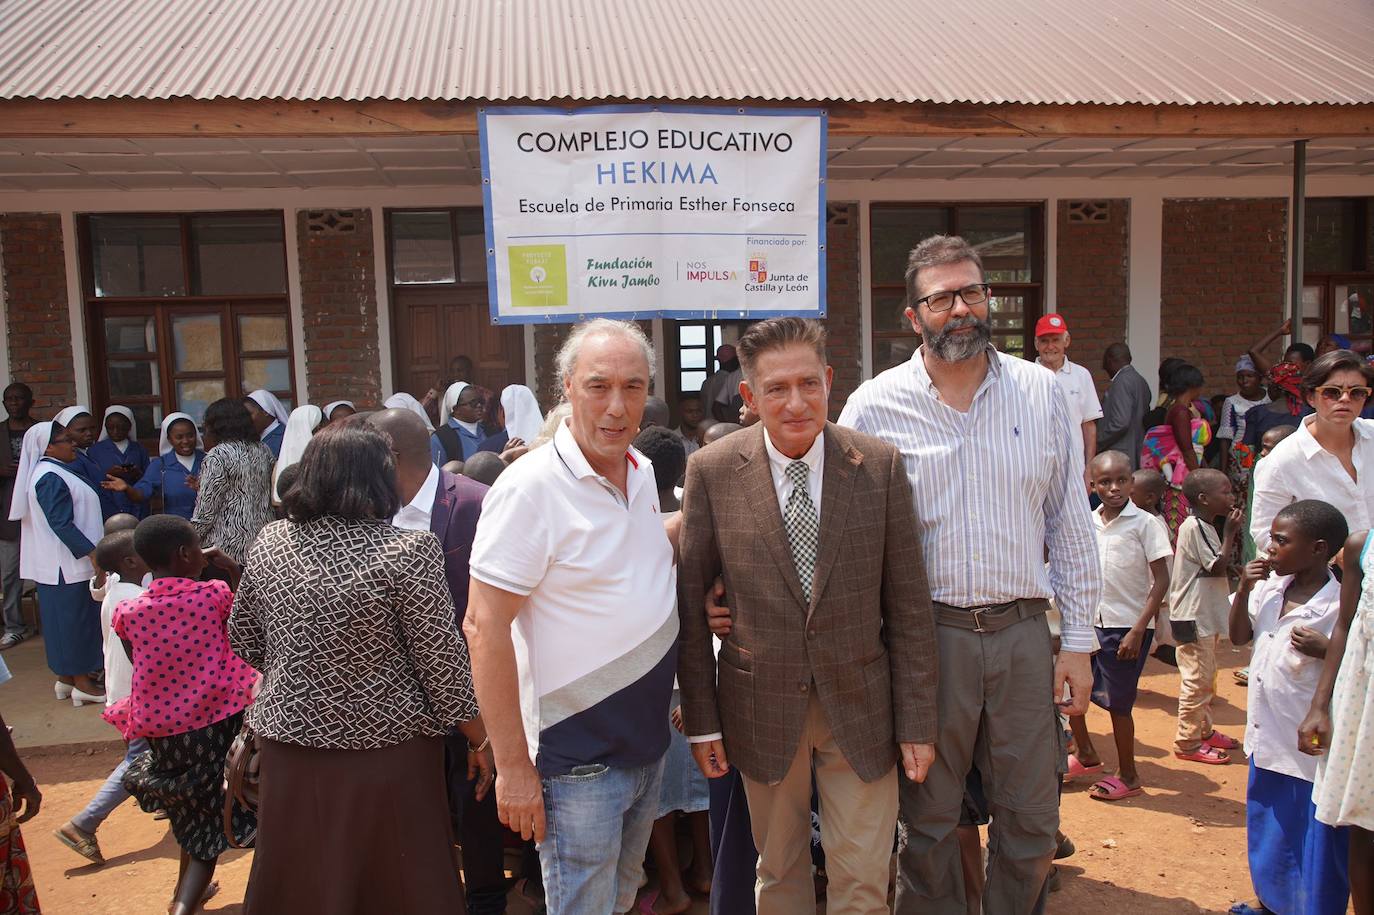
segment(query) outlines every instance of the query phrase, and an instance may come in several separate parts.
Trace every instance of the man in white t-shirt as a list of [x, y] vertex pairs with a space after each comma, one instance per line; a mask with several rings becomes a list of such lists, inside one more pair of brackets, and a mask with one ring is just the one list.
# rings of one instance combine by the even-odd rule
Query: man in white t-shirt
[[496, 797], [501, 821], [538, 843], [549, 913], [625, 913], [634, 905], [650, 831], [658, 812], [663, 757], [669, 743], [669, 706], [676, 666], [678, 622], [673, 544], [666, 533], [652, 464], [630, 444], [638, 433], [653, 369], [653, 348], [637, 325], [600, 319], [576, 327], [557, 357], [558, 374], [572, 413], [547, 445], [532, 450], [502, 473], [485, 497], [470, 560], [471, 589], [465, 622], [477, 692], [497, 766]]
[[1035, 330], [1035, 345], [1038, 355], [1036, 362], [1053, 372], [1067, 400], [1072, 423], [1081, 429], [1084, 443], [1083, 458], [1086, 480], [1086, 469], [1096, 452], [1096, 423], [1103, 415], [1090, 370], [1067, 359], [1067, 350], [1071, 341], [1067, 324], [1060, 314], [1052, 313], [1043, 316], [1037, 322]]

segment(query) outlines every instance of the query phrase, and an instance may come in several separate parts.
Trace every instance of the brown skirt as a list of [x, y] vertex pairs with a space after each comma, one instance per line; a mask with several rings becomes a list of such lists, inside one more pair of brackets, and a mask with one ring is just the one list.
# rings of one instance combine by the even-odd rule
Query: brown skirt
[[447, 807], [442, 741], [436, 738], [414, 738], [395, 746], [373, 750], [315, 749], [263, 740], [257, 842], [244, 905], [245, 915], [370, 915], [382, 912], [410, 915], [452, 915], [466, 911], [453, 853], [453, 842]]

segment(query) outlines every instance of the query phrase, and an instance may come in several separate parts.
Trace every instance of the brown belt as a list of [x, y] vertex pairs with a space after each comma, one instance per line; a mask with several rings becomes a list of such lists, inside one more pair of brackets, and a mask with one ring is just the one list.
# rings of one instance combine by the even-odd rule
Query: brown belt
[[997, 632], [1023, 620], [1039, 616], [1048, 610], [1049, 604], [1045, 598], [1019, 599], [1000, 604], [969, 607], [960, 607], [934, 602], [936, 624], [960, 628], [984, 634]]

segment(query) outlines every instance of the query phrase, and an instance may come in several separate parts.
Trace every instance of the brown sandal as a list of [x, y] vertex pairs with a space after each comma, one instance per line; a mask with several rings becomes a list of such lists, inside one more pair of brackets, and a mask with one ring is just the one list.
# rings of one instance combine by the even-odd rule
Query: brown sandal
[[[54, 831], [53, 835], [63, 844], [91, 862], [98, 865], [102, 865], [106, 863], [95, 835], [86, 835], [72, 825], [70, 821]], [[67, 828], [72, 829], [73, 835], [66, 832]]]

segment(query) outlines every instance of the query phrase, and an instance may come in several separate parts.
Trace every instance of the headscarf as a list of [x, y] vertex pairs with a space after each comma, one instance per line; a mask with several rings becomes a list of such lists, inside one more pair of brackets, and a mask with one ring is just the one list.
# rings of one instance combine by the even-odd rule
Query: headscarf
[[447, 424], [452, 417], [452, 411], [464, 389], [470, 385], [466, 382], [458, 381], [449, 386], [442, 397], [439, 413], [439, 420], [441, 424]]
[[174, 412], [165, 417], [161, 425], [161, 431], [159, 445], [159, 454], [164, 455], [174, 450], [169, 437], [169, 431], [172, 424], [182, 420], [189, 422], [196, 431], [196, 447], [204, 451], [204, 442], [199, 428], [191, 416], [183, 412]]
[[32, 482], [34, 469], [43, 457], [50, 442], [53, 424], [45, 421], [36, 423], [27, 430], [23, 438], [20, 458], [18, 463], [12, 499], [8, 516], [10, 521], [22, 521], [27, 514], [29, 506], [29, 489]]
[[519, 438], [528, 445], [537, 438], [543, 423], [543, 416], [536, 397], [530, 389], [524, 385], [512, 384], [503, 389], [500, 399], [501, 406], [505, 416], [505, 429], [510, 439]]
[[334, 410], [341, 406], [346, 406], [356, 412], [356, 408], [354, 402], [347, 400], [338, 400], [328, 404], [323, 408], [322, 413], [325, 421], [331, 421]]
[[1252, 357], [1247, 354], [1240, 357], [1235, 366], [1235, 371], [1237, 374], [1241, 372], [1258, 372]]
[[1297, 416], [1301, 409], [1301, 371], [1295, 363], [1285, 361], [1274, 364], [1269, 371], [1269, 378], [1271, 382], [1282, 389], [1287, 395], [1289, 411], [1292, 415]]
[[423, 421], [428, 431], [432, 433], [434, 429], [433, 424], [423, 406], [411, 394], [404, 392], [398, 392], [385, 400], [383, 406], [388, 409], [407, 409], [417, 414]]
[[84, 414], [89, 414], [92, 412], [86, 406], [80, 405], [75, 405], [66, 408], [59, 412], [54, 418], [52, 422], [65, 428], [76, 418]]
[[247, 398], [252, 400], [266, 413], [272, 416], [277, 421], [285, 425], [289, 419], [287, 410], [278, 398], [272, 393], [264, 389], [252, 391]]
[[110, 405], [106, 410], [103, 416], [98, 441], [104, 441], [109, 439], [106, 423], [109, 417], [114, 414], [121, 414], [129, 420], [131, 428], [128, 438], [133, 441], [138, 439], [136, 422], [130, 408], [122, 405]]
[[276, 499], [280, 500], [281, 494], [278, 490], [278, 483], [280, 476], [285, 469], [299, 462], [315, 431], [323, 421], [324, 413], [320, 408], [310, 404], [305, 404], [292, 411], [287, 421], [280, 453], [274, 467], [272, 478], [272, 490]]

